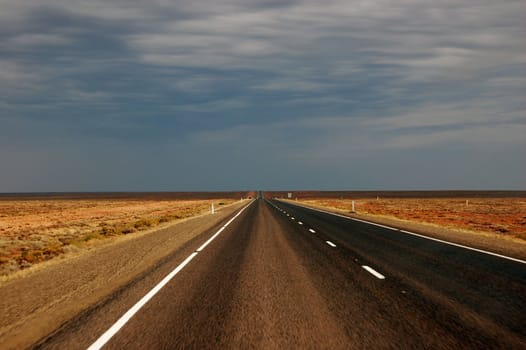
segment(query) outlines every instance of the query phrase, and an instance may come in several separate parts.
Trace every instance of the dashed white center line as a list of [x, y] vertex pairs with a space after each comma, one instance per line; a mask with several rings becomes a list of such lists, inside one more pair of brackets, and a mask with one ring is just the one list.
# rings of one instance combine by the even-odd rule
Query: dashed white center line
[[308, 230], [312, 233], [316, 233], [316, 231], [312, 229], [310, 229]]
[[303, 225], [303, 222], [299, 221], [298, 223], [299, 225]]
[[332, 247], [336, 247], [336, 245], [330, 241], [326, 241], [326, 243]]
[[290, 218], [293, 220], [295, 220], [295, 218], [293, 217]]
[[379, 224], [342, 215], [334, 213], [329, 211], [308, 207], [302, 206], [310, 210], [326, 213], [330, 215], [336, 216], [347, 219], [347, 220], [356, 221], [384, 228], [391, 230], [396, 231], [415, 236], [425, 239], [434, 241], [449, 245], [458, 247], [497, 257], [517, 262], [522, 264], [526, 264], [526, 260], [522, 260], [488, 251], [483, 250], [463, 245], [456, 243], [438, 239], [431, 237], [400, 229]]
[[290, 216], [288, 213], [287, 216]]
[[369, 272], [370, 273], [374, 276], [379, 279], [385, 279], [385, 276], [381, 274], [375, 270], [370, 267], [366, 265], [362, 265], [362, 268]]

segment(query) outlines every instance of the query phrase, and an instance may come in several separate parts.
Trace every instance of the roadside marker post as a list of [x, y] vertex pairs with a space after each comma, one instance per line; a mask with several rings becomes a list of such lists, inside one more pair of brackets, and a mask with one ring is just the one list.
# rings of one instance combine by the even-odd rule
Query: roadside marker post
[[351, 210], [354, 214], [355, 210], [355, 202], [356, 201], [352, 200], [352, 210]]
[[215, 214], [215, 210], [213, 202], [211, 205], [211, 214]]

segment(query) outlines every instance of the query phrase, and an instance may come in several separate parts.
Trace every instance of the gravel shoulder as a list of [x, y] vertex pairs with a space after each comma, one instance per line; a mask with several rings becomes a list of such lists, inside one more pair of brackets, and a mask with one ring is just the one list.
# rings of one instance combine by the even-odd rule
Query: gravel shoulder
[[213, 215], [209, 214], [179, 221], [167, 226], [136, 235], [125, 236], [110, 240], [81, 253], [64, 256], [16, 278], [0, 284], [0, 308], [2, 315], [0, 322], [0, 348], [4, 349], [27, 348], [91, 305], [96, 303], [150, 268], [162, 259], [175, 251], [192, 239], [218, 223], [246, 204], [246, 200], [222, 208]]
[[489, 234], [464, 230], [454, 230], [434, 225], [415, 222], [388, 217], [373, 215], [367, 215], [349, 212], [330, 207], [307, 204], [295, 201], [283, 200], [292, 204], [324, 210], [336, 213], [354, 218], [368, 221], [416, 233], [427, 236], [492, 252], [523, 260], [526, 260], [526, 241], [518, 239], [501, 236], [493, 234]]

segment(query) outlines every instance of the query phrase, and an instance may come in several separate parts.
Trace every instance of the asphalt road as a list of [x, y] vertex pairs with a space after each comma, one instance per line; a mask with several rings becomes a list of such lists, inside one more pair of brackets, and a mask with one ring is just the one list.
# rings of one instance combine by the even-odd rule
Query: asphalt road
[[424, 348], [442, 349], [463, 348], [526, 348], [526, 264], [434, 241], [278, 201], [256, 200], [242, 211], [196, 238], [111, 296], [85, 311], [34, 346], [38, 348], [82, 349], [102, 346], [106, 349], [241, 348], [329, 348], [333, 349]]

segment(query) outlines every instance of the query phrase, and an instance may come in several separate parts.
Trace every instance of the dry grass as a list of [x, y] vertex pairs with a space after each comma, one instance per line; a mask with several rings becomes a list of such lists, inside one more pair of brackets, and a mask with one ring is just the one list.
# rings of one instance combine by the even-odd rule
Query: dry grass
[[209, 211], [212, 201], [216, 207], [233, 202], [233, 199], [209, 200], [156, 200], [112, 199], [44, 199], [40, 200], [0, 200], [0, 275], [7, 275], [37, 263], [49, 260], [66, 252], [90, 246], [93, 241], [112, 236], [124, 235], [154, 227], [160, 224], [197, 215]]
[[[422, 223], [431, 224], [448, 228], [466, 230], [483, 233], [497, 234], [501, 236], [512, 237], [526, 240], [526, 198], [424, 198], [420, 199], [410, 198], [393, 198], [381, 199], [355, 199], [355, 209], [358, 214], [364, 214], [382, 216]], [[350, 212], [352, 203], [350, 199], [314, 199], [302, 201], [308, 204], [318, 205]]]

